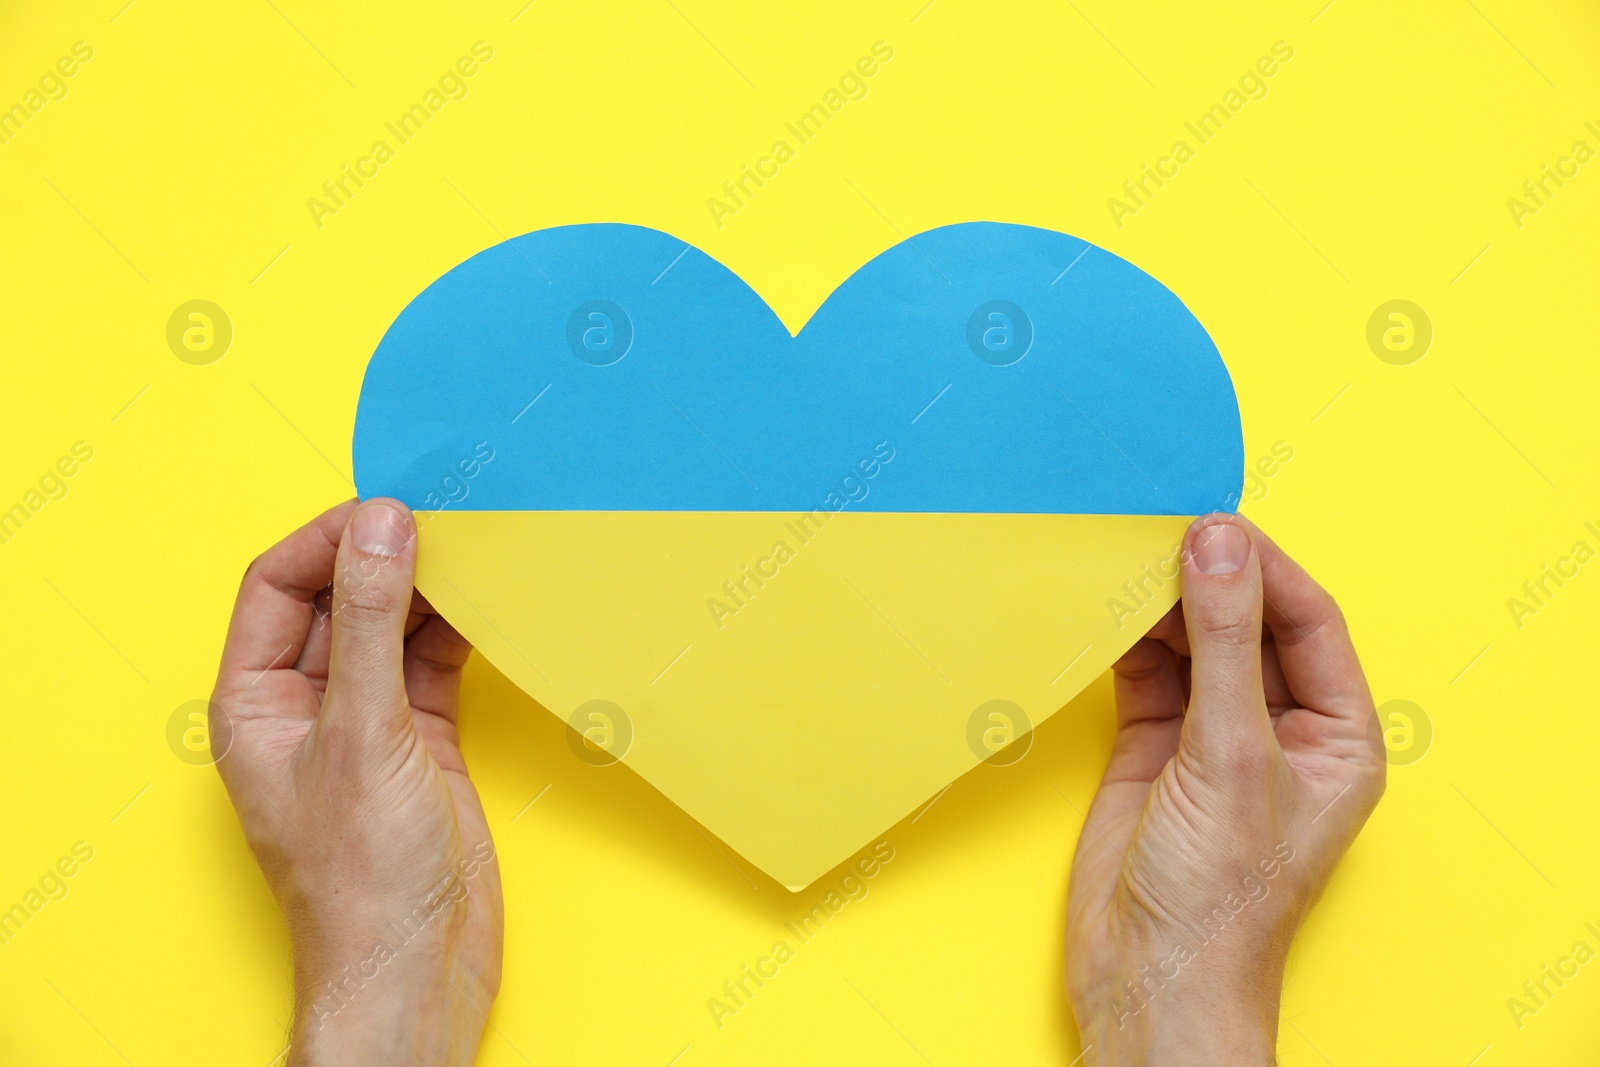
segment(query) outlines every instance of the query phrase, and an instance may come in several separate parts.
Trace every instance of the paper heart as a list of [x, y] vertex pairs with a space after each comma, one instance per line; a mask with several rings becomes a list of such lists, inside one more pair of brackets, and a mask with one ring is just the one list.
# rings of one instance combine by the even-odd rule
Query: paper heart
[[726, 268], [680, 240], [642, 227], [596, 224], [537, 231], [491, 247], [440, 277], [403, 310], [372, 356], [360, 396], [353, 448], [359, 494], [396, 496], [420, 513], [419, 588], [504, 674], [589, 739], [580, 756], [618, 756], [711, 831], [791, 890], [801, 889], [982, 759], [1015, 759], [1014, 742], [1094, 679], [1178, 598], [1177, 545], [1191, 516], [1235, 506], [1242, 481], [1242, 438], [1232, 382], [1205, 329], [1172, 293], [1138, 268], [1082, 240], [1048, 230], [970, 222], [927, 232], [891, 248], [854, 273], [793, 337], [758, 295]]

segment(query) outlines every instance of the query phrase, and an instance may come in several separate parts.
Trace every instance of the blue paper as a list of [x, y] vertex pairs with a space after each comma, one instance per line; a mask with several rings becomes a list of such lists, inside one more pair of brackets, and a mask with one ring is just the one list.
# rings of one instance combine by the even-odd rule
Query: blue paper
[[[414, 299], [388, 330], [367, 367], [352, 446], [359, 495], [396, 497], [415, 509], [642, 511], [805, 511], [843, 495], [858, 512], [1194, 515], [1233, 508], [1239, 500], [1243, 463], [1240, 419], [1232, 383], [1214, 344], [1196, 318], [1159, 282], [1121, 258], [1067, 234], [1023, 226], [975, 221], [928, 231], [886, 250], [841, 284], [795, 338], [745, 282], [705, 254], [660, 231], [614, 223], [538, 230], [492, 247], [450, 270]], [[866, 474], [887, 449], [893, 477]]]

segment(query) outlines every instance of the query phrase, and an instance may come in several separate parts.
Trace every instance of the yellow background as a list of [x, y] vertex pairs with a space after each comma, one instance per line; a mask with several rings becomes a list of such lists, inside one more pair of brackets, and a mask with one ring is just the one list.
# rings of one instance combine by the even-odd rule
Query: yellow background
[[[788, 13], [708, 0], [431, 4], [404, 11], [284, 0], [11, 4], [0, 15], [0, 104], [10, 104], [79, 39], [96, 54], [0, 153], [1, 508], [11, 506], [80, 439], [95, 455], [0, 553], [6, 704], [0, 907], [17, 900], [80, 839], [95, 855], [0, 953], [0, 1062], [26, 1064], [266, 1064], [284, 1047], [286, 939], [212, 770], [183, 764], [165, 742], [173, 709], [207, 694], [237, 579], [248, 559], [305, 517], [349, 494], [348, 439], [365, 358], [405, 301], [448, 267], [504, 236], [562, 223], [617, 219], [667, 229], [730, 265], [796, 328], [842, 277], [904, 234], [971, 218], [1031, 223], [1078, 234], [1132, 260], [1180, 294], [1217, 341], [1238, 385], [1249, 458], [1285, 441], [1295, 452], [1248, 510], [1335, 591], [1349, 614], [1378, 700], [1413, 700], [1432, 721], [1431, 751], [1392, 772], [1388, 796], [1295, 943], [1280, 1049], [1285, 1064], [1565, 1064], [1595, 1060], [1600, 974], [1593, 963], [1518, 1029], [1505, 1003], [1600, 921], [1594, 635], [1600, 580], [1592, 563], [1519, 628], [1506, 603], [1600, 519], [1592, 429], [1600, 170], [1593, 162], [1519, 229], [1505, 202], [1600, 121], [1600, 14], [1576, 0], [1531, 9], [1501, 0], [1253, 4], [1227, 12], [1082, 0], [1005, 8], [963, 0], [821, 4]], [[463, 736], [506, 866], [508, 965], [482, 1063], [1066, 1063], [1079, 1051], [1058, 978], [1067, 861], [1109, 742], [1109, 688], [1103, 681], [1044, 725], [1029, 756], [1010, 768], [981, 767], [885, 836], [895, 860], [720, 1031], [704, 1003], [814, 902], [754, 876], [624, 768], [595, 769], [573, 758], [561, 724], [480, 663], [468, 671]], [[318, 230], [304, 204], [480, 38], [496, 57], [350, 204]], [[896, 56], [757, 198], [717, 229], [704, 203], [880, 39]], [[1105, 204], [1279, 39], [1296, 55], [1148, 206], [1116, 228]], [[1425, 307], [1436, 331], [1431, 351], [1410, 367], [1379, 362], [1364, 340], [1368, 315], [1397, 297]], [[237, 335], [220, 363], [190, 367], [166, 348], [167, 316], [196, 297], [225, 307]]]

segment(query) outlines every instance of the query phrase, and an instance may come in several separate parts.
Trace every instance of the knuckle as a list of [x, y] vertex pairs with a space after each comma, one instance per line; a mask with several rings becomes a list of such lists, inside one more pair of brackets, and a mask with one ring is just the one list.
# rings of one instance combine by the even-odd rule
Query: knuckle
[[1259, 623], [1254, 615], [1244, 605], [1228, 603], [1203, 603], [1197, 607], [1195, 622], [1201, 632], [1214, 641], [1231, 644], [1254, 643], [1259, 637]]
[[333, 612], [336, 622], [353, 629], [376, 629], [388, 624], [395, 614], [394, 598], [380, 592], [363, 591], [342, 599]]
[[244, 569], [241, 575], [240, 582], [241, 587], [247, 584], [253, 576], [258, 576], [263, 568], [266, 557], [264, 553], [259, 554], [250, 561]]
[[335, 779], [347, 782], [358, 781], [356, 773], [362, 764], [369, 740], [361, 729], [361, 721], [358, 717], [346, 716], [330, 716], [328, 727], [321, 731], [318, 738], [319, 758]]
[[401, 596], [380, 568], [344, 567], [341, 572], [337, 593], [335, 611], [345, 622], [359, 625], [391, 618], [401, 607]]
[[1227, 745], [1224, 760], [1230, 774], [1240, 781], [1254, 781], [1264, 778], [1268, 769], [1268, 752], [1265, 746], [1255, 743], [1254, 739], [1242, 737]]
[[1348, 624], [1345, 614], [1338, 604], [1329, 597], [1321, 602], [1313, 623], [1302, 631], [1303, 639], [1310, 640], [1320, 634], [1328, 633], [1333, 635], [1348, 634]]

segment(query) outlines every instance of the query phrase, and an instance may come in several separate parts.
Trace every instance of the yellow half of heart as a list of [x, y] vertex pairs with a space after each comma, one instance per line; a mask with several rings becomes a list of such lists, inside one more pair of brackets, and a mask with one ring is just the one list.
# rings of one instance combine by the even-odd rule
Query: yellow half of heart
[[505, 675], [563, 721], [588, 706], [577, 724], [727, 845], [792, 891], [800, 891], [981, 761], [1014, 758], [1030, 731], [1102, 673], [1179, 598], [1178, 552], [1187, 516], [834, 513], [828, 519], [768, 512], [440, 512], [419, 514], [419, 589]]

